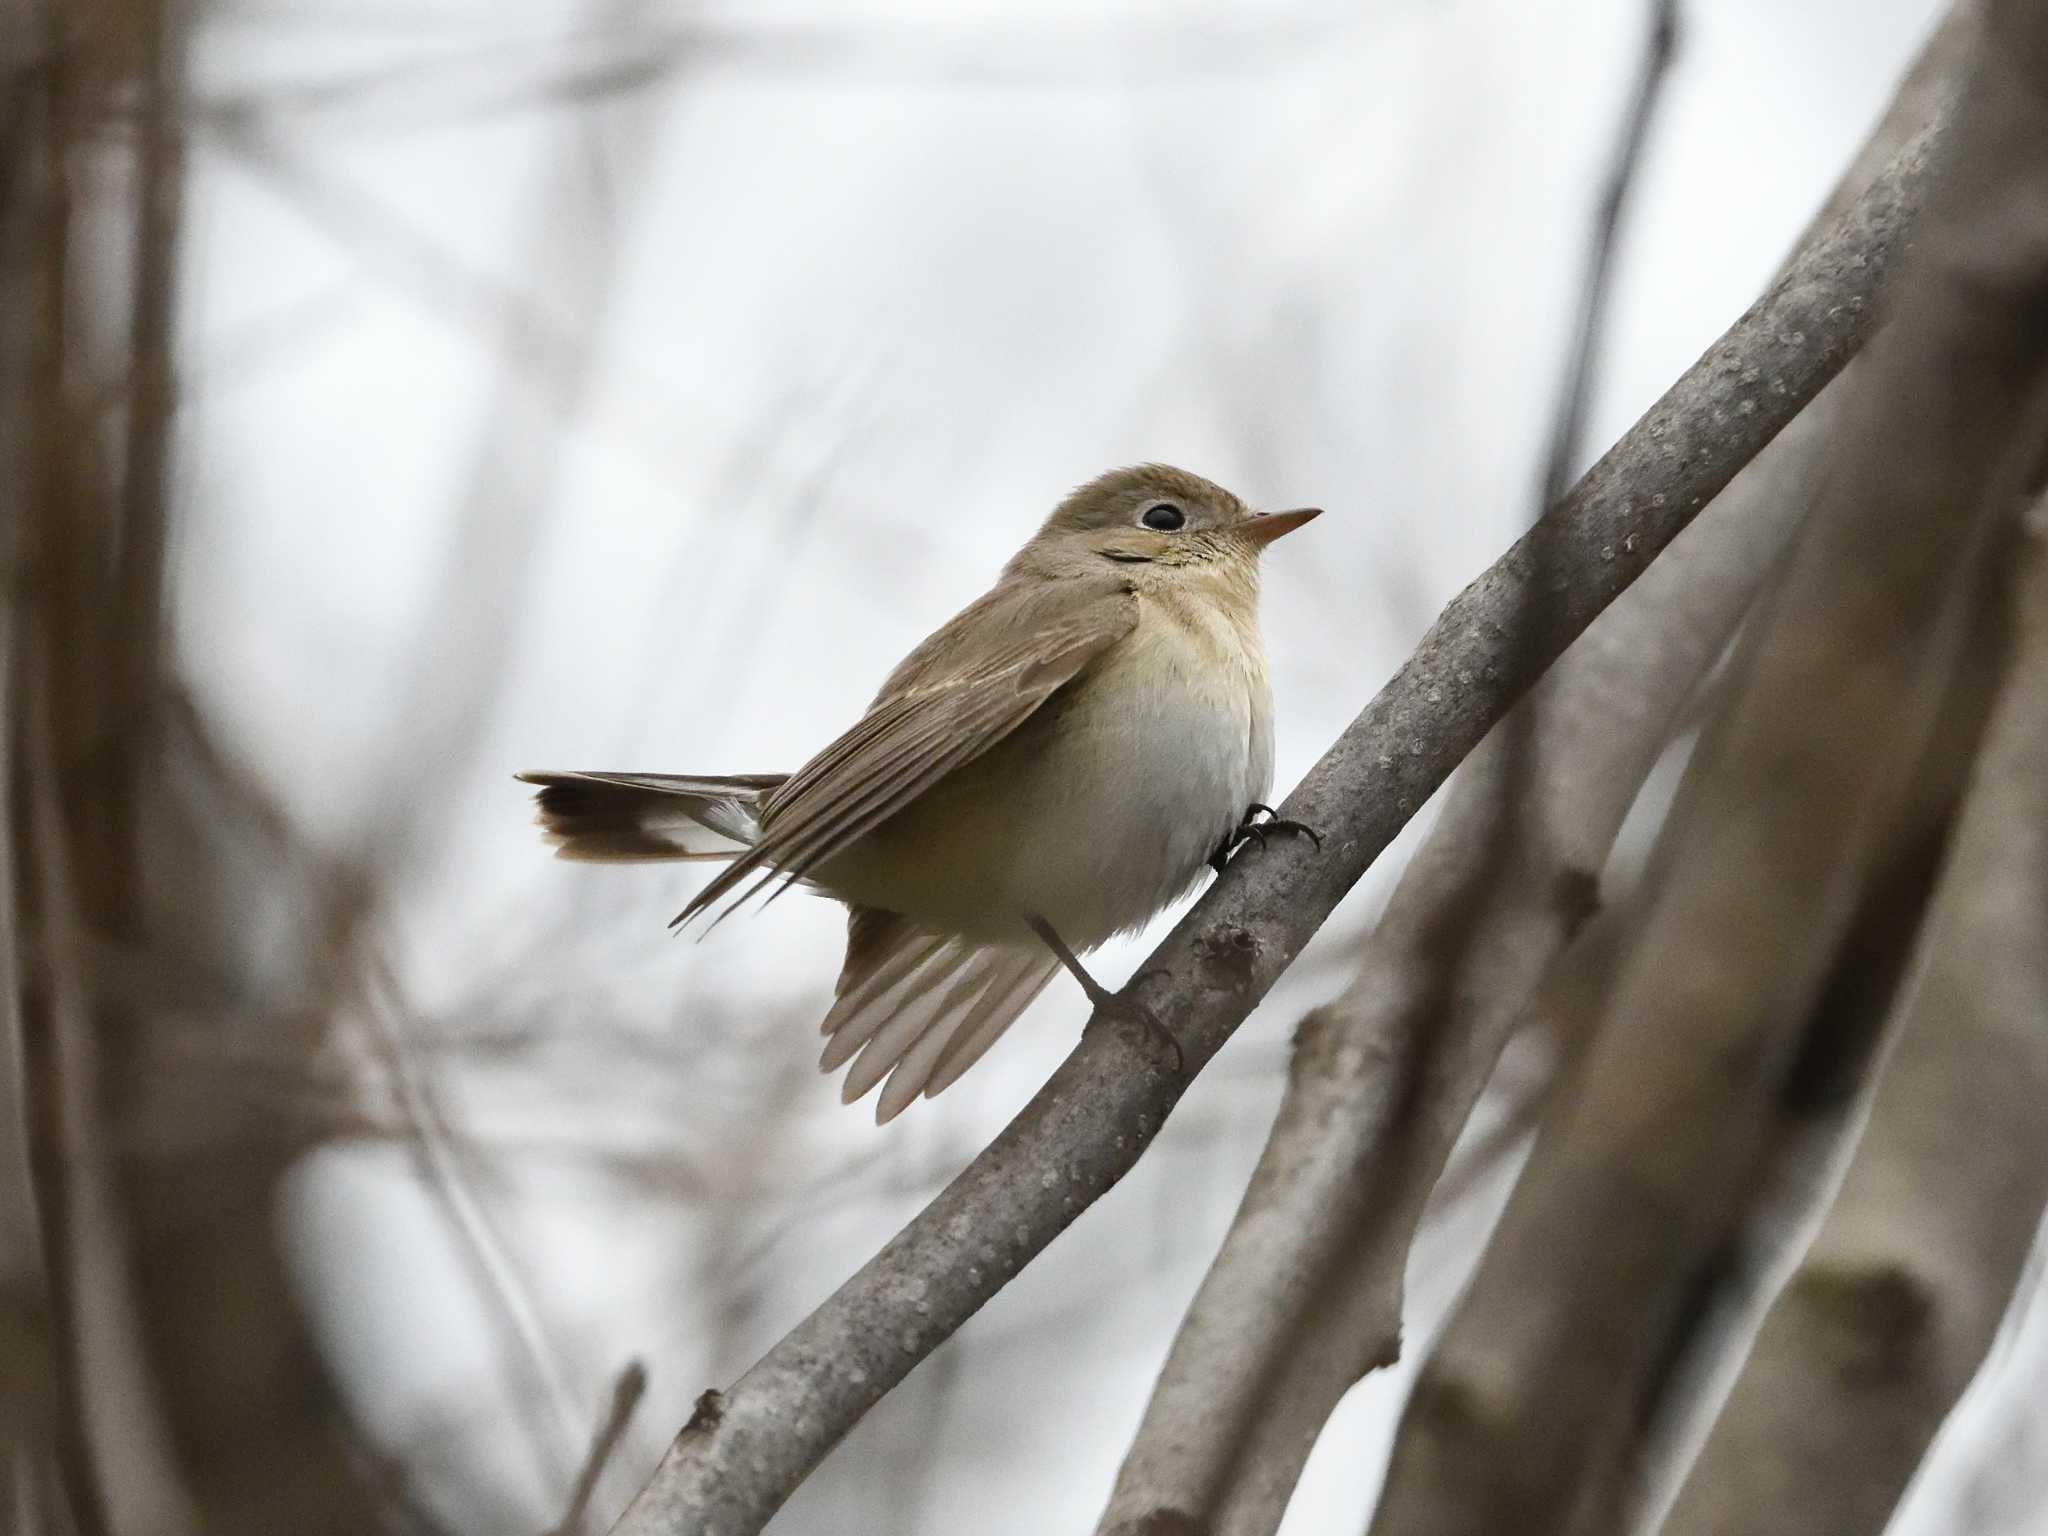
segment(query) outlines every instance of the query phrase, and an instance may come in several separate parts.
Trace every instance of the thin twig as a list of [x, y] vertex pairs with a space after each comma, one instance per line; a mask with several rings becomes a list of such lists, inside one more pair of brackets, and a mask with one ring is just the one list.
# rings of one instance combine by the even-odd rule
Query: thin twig
[[[1847, 361], [1869, 334], [1890, 257], [1918, 208], [1927, 144], [1918, 141], [1828, 237], [1814, 246], [1529, 533], [1446, 609], [1412, 656], [1291, 795], [1281, 811], [1325, 831], [1322, 850], [1276, 845], [1260, 858], [1235, 862], [1162, 942], [1126, 993], [1175, 1030], [1190, 1074], [1214, 1055], [1395, 834], [1533, 681]], [[1134, 1165], [1189, 1081], [1168, 1069], [1153, 1043], [1102, 1018], [1009, 1128], [883, 1250], [688, 1426], [615, 1530], [622, 1534], [755, 1532], [863, 1413]], [[1523, 636], [1505, 629], [1539, 564], [1554, 575], [1554, 589]]]
[[525, 1414], [531, 1451], [560, 1478], [569, 1475], [567, 1441], [574, 1415], [573, 1400], [528, 1284], [518, 1270], [458, 1154], [460, 1133], [448, 1122], [430, 1082], [414, 1068], [397, 1020], [406, 1008], [398, 984], [381, 958], [359, 947], [356, 960], [369, 966], [371, 983], [361, 1001], [368, 1025], [367, 1042], [381, 1064], [396, 1105], [411, 1134], [404, 1139], [424, 1191], [440, 1212], [482, 1298], [488, 1299], [507, 1345], [503, 1362], [512, 1378], [513, 1396]]
[[644, 1395], [647, 1383], [647, 1372], [642, 1362], [633, 1359], [624, 1369], [615, 1382], [608, 1409], [595, 1434], [584, 1462], [578, 1474], [564, 1515], [550, 1536], [572, 1536], [581, 1528], [593, 1494]]
[[[122, 644], [114, 651], [113, 714], [123, 725], [118, 739], [129, 758], [137, 762], [152, 751], [159, 699], [164, 613], [164, 583], [175, 408], [172, 359], [185, 183], [183, 136], [189, 29], [188, 0], [160, 0], [137, 8], [141, 45], [142, 101], [133, 217], [136, 249], [129, 345], [129, 389], [119, 508], [120, 530], [113, 593]], [[135, 795], [122, 795], [109, 811], [136, 815]], [[119, 834], [133, 844], [138, 830], [129, 826]]]
[[1649, 28], [1630, 106], [1603, 186], [1566, 369], [1566, 382], [1554, 422], [1544, 470], [1539, 504], [1546, 509], [1565, 496], [1582, 450], [1585, 417], [1611, 289], [1611, 271], [1624, 209], [1640, 163], [1654, 112], [1674, 56], [1678, 37], [1677, 0], [1650, 0]]

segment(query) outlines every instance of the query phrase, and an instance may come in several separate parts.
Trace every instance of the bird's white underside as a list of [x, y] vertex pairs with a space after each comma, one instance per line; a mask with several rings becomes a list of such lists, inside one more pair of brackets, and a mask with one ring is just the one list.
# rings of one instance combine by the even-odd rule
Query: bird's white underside
[[1006, 739], [948, 777], [860, 843], [813, 872], [817, 885], [847, 901], [899, 912], [928, 928], [986, 942], [1035, 944], [1025, 916], [1041, 916], [1078, 950], [1140, 925], [1188, 891], [1249, 803], [1268, 795], [1273, 765], [1270, 698], [1255, 635], [1247, 637], [1219, 613], [1179, 610], [1166, 622], [1145, 622]]

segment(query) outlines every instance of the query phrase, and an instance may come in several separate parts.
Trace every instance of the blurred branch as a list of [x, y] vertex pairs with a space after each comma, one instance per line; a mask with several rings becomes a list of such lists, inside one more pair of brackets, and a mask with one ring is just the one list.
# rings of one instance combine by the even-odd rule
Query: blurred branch
[[644, 1395], [647, 1383], [647, 1373], [640, 1361], [630, 1361], [616, 1381], [606, 1415], [597, 1430], [584, 1463], [577, 1476], [566, 1511], [550, 1536], [573, 1536], [582, 1528], [587, 1510], [597, 1485]]
[[1743, 687], [1704, 737], [1661, 839], [1646, 911], [1569, 1101], [1542, 1134], [1475, 1280], [1417, 1387], [1399, 1436], [1375, 1530], [1428, 1533], [1563, 1530], [1596, 1465], [1607, 1423], [1631, 1410], [1662, 1363], [1668, 1331], [1752, 1188], [1799, 1033], [1911, 783], [1966, 630], [1972, 553], [2038, 474], [2048, 416], [2048, 94], [2048, 27], [2030, 7], [1994, 5], [1958, 104], [1947, 164], [1886, 325], [1845, 387], [1844, 419], [1813, 514], [1747, 653]]
[[[593, 177], [590, 144], [578, 131], [555, 146], [531, 198], [525, 246], [541, 290], [558, 296], [564, 323], [507, 289], [477, 289], [429, 242], [417, 237], [375, 196], [324, 185], [257, 138], [241, 141], [242, 152], [302, 199], [326, 205], [359, 236], [397, 245], [414, 272], [490, 321], [510, 350], [538, 367], [498, 372], [449, 540], [421, 650], [435, 658], [399, 697], [386, 737], [393, 745], [350, 849], [324, 881], [332, 1009], [359, 991], [371, 1048], [384, 1067], [399, 1107], [417, 1133], [409, 1146], [424, 1189], [441, 1214], [503, 1339], [512, 1410], [524, 1425], [533, 1461], [548, 1480], [567, 1485], [574, 1475], [575, 1402], [530, 1292], [483, 1196], [487, 1175], [443, 1112], [433, 1081], [417, 1068], [392, 1016], [404, 1007], [399, 980], [375, 949], [375, 924], [387, 892], [407, 863], [422, 863], [445, 837], [453, 816], [423, 788], [473, 751], [510, 670], [503, 664], [521, 623], [518, 596], [530, 573], [544, 514], [557, 484], [566, 443], [587, 415], [596, 377], [596, 344], [613, 298], [627, 217], [611, 198], [576, 208]], [[627, 133], [628, 163], [608, 180], [638, 191], [655, 134]], [[599, 32], [619, 27], [642, 10], [639, 0], [592, 0], [587, 20]]]
[[[1078, 61], [1102, 41], [1101, 27], [1051, 16], [1044, 30], [1012, 26], [992, 46], [986, 28], [938, 24], [838, 23], [816, 16], [733, 20], [705, 13], [668, 26], [632, 30], [585, 27], [503, 47], [475, 48], [402, 66], [344, 67], [247, 90], [211, 93], [200, 106], [209, 127], [318, 116], [333, 125], [383, 133], [428, 131], [454, 123], [470, 126], [506, 115], [577, 110], [675, 86], [692, 72], [715, 67], [765, 78], [825, 76], [838, 85], [861, 79], [1029, 92], [1091, 88], [1094, 76]], [[1150, 78], [1163, 83], [1230, 82], [1290, 67], [1376, 18], [1371, 7], [1320, 2], [1240, 17], [1218, 10], [1196, 32], [1171, 19], [1123, 18], [1115, 33], [1119, 48], [1151, 61]]]
[[[34, 1129], [40, 1205], [61, 1223], [90, 1194], [96, 1241], [88, 1253], [46, 1218], [48, 1274], [93, 1300], [61, 1318], [60, 1351], [100, 1350], [89, 1378], [91, 1429], [111, 1445], [166, 1441], [179, 1485], [149, 1489], [171, 1506], [187, 1495], [211, 1530], [371, 1531], [376, 1524], [334, 1430], [336, 1396], [294, 1308], [271, 1221], [285, 1156], [266, 1139], [184, 1173], [128, 1154], [154, 1084], [142, 1064], [190, 1044], [153, 981], [182, 967], [204, 973], [223, 956], [164, 943], [163, 915], [205, 909], [228, 885], [214, 861], [165, 857], [163, 702], [163, 574], [173, 447], [171, 381], [182, 174], [183, 92], [192, 9], [184, 0], [138, 0], [114, 7], [51, 7], [46, 45], [25, 78], [36, 95], [34, 354], [24, 369], [31, 490], [13, 531], [10, 837], [18, 868], [21, 1009], [32, 1051], [30, 1102], [48, 1113]], [[129, 379], [122, 421], [104, 423], [93, 385], [93, 324], [109, 294], [127, 293]], [[145, 1358], [116, 1364], [103, 1350], [111, 1314], [132, 1314]], [[134, 103], [132, 140], [101, 133], [109, 102]], [[133, 170], [131, 199], [104, 195], [117, 171]], [[97, 1527], [72, 1477], [72, 1519]]]
[[[70, 688], [72, 668], [90, 673], [105, 655], [94, 645], [92, 568], [79, 555], [98, 513], [90, 494], [98, 472], [74, 406], [70, 277], [76, 216], [73, 184], [81, 63], [58, 13], [37, 13], [28, 21], [42, 47], [19, 78], [21, 136], [7, 145], [9, 191], [22, 197], [24, 217], [9, 217], [6, 280], [29, 301], [7, 319], [8, 416], [20, 426], [18, 475], [9, 475], [14, 495], [7, 647], [9, 896], [13, 905], [10, 1015], [19, 1033], [22, 1128], [42, 1287], [38, 1306], [22, 1322], [34, 1349], [13, 1361], [45, 1378], [16, 1385], [29, 1434], [7, 1452], [24, 1473], [40, 1472], [49, 1482], [50, 1525], [100, 1536], [112, 1529], [92, 1441], [95, 1408], [86, 1364], [90, 1321], [82, 1295], [89, 1268], [111, 1256], [89, 1248], [80, 1221], [82, 1153], [100, 1119], [81, 913], [105, 908], [111, 868], [128, 868], [117, 850], [100, 843], [107, 865], [82, 875], [73, 841], [76, 785], [100, 741], [97, 721]], [[119, 818], [124, 782], [110, 774], [109, 819]]]
[[[1103, 1531], [1133, 1531], [1170, 1511], [1228, 1533], [1275, 1530], [1315, 1439], [1342, 1394], [1363, 1375], [1398, 1358], [1407, 1251], [1444, 1164], [1508, 1037], [1533, 1019], [1575, 1017], [1597, 1007], [1607, 974], [1595, 951], [1575, 958], [1542, 999], [1536, 985], [1594, 905], [1599, 867], [1694, 685], [1712, 663], [1803, 511], [1818, 456], [1832, 437], [1842, 389], [1825, 392], [1729, 486], [1626, 595], [1597, 620], [1464, 766], [1428, 839], [1409, 864], [1346, 992], [1302, 1022], [1282, 1108], [1233, 1226], [1181, 1328], [1102, 1521]], [[1858, 156], [1856, 196], [1933, 115], [1933, 101], [1904, 94], [1872, 138], [1886, 157]], [[1558, 1006], [1561, 995], [1586, 998], [1588, 1008]]]
[[1669, 1536], [1733, 1530], [1806, 1536], [1878, 1536], [1935, 1432], [1984, 1359], [2013, 1294], [2048, 1200], [2048, 1126], [2039, 1111], [2048, 1094], [2048, 874], [2048, 517], [2038, 506], [2021, 575], [2019, 636], [1935, 905], [1925, 962], [1844, 1185], [1806, 1258], [1776, 1303], [1663, 1531]]
[[1567, 381], [1556, 416], [1546, 459], [1539, 506], [1546, 509], [1560, 501], [1570, 488], [1572, 470], [1580, 455], [1593, 368], [1604, 326], [1613, 260], [1623, 210], [1643, 152], [1654, 110], [1670, 67], [1678, 37], [1677, 0], [1651, 0], [1647, 35], [1637, 81], [1615, 155], [1603, 186], [1596, 219], [1592, 258], [1580, 295], [1567, 368]]
[[43, 1291], [34, 1357], [16, 1359], [22, 1367], [44, 1366], [47, 1379], [18, 1386], [36, 1394], [23, 1404], [27, 1417], [47, 1434], [52, 1467], [68, 1522], [82, 1536], [108, 1536], [113, 1530], [92, 1445], [95, 1407], [87, 1365], [90, 1318], [81, 1296], [89, 1266], [114, 1257], [87, 1244], [80, 1215], [84, 1200], [78, 1188], [98, 1126], [84, 961], [54, 771], [49, 708], [36, 652], [45, 637], [16, 635], [21, 663], [10, 687], [16, 712], [11, 742], [20, 774], [11, 808], [14, 900], [18, 916], [14, 1011], [19, 1021], [28, 1170], [38, 1230]]
[[1881, 119], [1839, 181], [1814, 214], [1796, 244], [1801, 247], [1825, 232], [1846, 210], [1864, 186], [1882, 170], [1907, 135], [1900, 126], [1922, 124], [1933, 119], [1954, 94], [1954, 82], [1966, 68], [1981, 25], [1982, 0], [1951, 0], [1904, 72]]
[[[1762, 1296], [1786, 1246], [1785, 1234], [1818, 1213], [1839, 1174], [1846, 1137], [1867, 1104], [1863, 1091], [1875, 1055], [1907, 981], [1943, 855], [1988, 713], [2004, 649], [2003, 611], [1991, 573], [1997, 545], [1969, 573], [1970, 633], [1913, 782], [1910, 806], [1889, 829], [1813, 1008], [1800, 1025], [1792, 1060], [1772, 1104], [1738, 1221], [1703, 1265], [1674, 1321], [1658, 1335], [1641, 1391], [1604, 1425], [1593, 1453], [1575, 1533], [1630, 1527], [1667, 1497], [1706, 1433], [1701, 1413], [1755, 1334]], [[1582, 1022], [1597, 1022], [1597, 1002]]]
[[[123, 641], [114, 653], [113, 711], [128, 751], [139, 759], [153, 751], [161, 689], [164, 588], [173, 413], [172, 339], [185, 182], [184, 119], [190, 0], [159, 0], [138, 7], [140, 101], [134, 194], [135, 266], [130, 324], [124, 459], [121, 468], [118, 545], [114, 581], [115, 623]], [[125, 837], [133, 844], [139, 832], [129, 827]], [[134, 795], [121, 797], [133, 809]]]
[[504, 1343], [501, 1360], [511, 1385], [509, 1395], [525, 1422], [531, 1453], [552, 1481], [568, 1482], [572, 1470], [558, 1442], [556, 1426], [571, 1415], [571, 1394], [528, 1286], [511, 1259], [459, 1156], [459, 1134], [444, 1112], [433, 1083], [415, 1067], [396, 1018], [406, 1008], [397, 982], [379, 956], [361, 957], [375, 985], [362, 1000], [368, 1046], [381, 1066], [407, 1134], [400, 1138], [425, 1195], [440, 1214], [478, 1296]]
[[[1413, 655], [1290, 797], [1282, 812], [1324, 830], [1323, 850], [1276, 845], [1263, 856], [1236, 861], [1158, 947], [1128, 990], [1175, 1029], [1190, 1073], [1210, 1059], [1403, 824], [1555, 658], [1844, 364], [1872, 329], [1875, 299], [1898, 241], [1917, 211], [1928, 144], [1913, 144], [1828, 237], [1810, 248], [1555, 508], [1444, 611]], [[861, 1415], [1134, 1164], [1186, 1087], [1148, 1040], [1108, 1024], [1091, 1027], [1060, 1069], [1004, 1133], [873, 1260], [723, 1394], [708, 1394], [616, 1532], [754, 1532]], [[1552, 579], [1523, 634], [1509, 628], [1539, 570]]]

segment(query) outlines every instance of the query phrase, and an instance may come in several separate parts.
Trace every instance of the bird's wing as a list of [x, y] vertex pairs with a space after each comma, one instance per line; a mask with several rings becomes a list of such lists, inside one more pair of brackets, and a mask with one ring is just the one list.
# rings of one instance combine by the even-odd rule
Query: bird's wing
[[787, 883], [800, 879], [900, 810], [949, 772], [974, 759], [1015, 730], [1052, 694], [1136, 626], [1138, 601], [1127, 579], [1108, 572], [1101, 576], [995, 589], [935, 633], [898, 668], [863, 718], [806, 764], [762, 804], [760, 838], [689, 903], [674, 922], [685, 923], [754, 878], [754, 884], [733, 899], [736, 905], [779, 876]]

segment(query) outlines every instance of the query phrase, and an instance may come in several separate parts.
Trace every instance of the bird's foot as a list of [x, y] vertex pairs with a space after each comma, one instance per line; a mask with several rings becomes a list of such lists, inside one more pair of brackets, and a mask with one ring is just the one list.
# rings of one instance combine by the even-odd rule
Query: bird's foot
[[1103, 991], [1091, 999], [1095, 1012], [1088, 1027], [1093, 1028], [1097, 1022], [1122, 1021], [1140, 1026], [1148, 1038], [1170, 1054], [1175, 1074], [1185, 1071], [1185, 1055], [1180, 1042], [1150, 1007], [1134, 999]]
[[1269, 836], [1278, 834], [1307, 836], [1319, 850], [1323, 844], [1321, 834], [1307, 823], [1279, 817], [1270, 806], [1254, 801], [1246, 810], [1238, 827], [1225, 837], [1207, 862], [1220, 875], [1232, 854], [1247, 842], [1254, 842], [1263, 852]]
[[1096, 1001], [1096, 1012], [1086, 1028], [1094, 1028], [1097, 1022], [1123, 1022], [1135, 1024], [1145, 1031], [1145, 1036], [1174, 1059], [1174, 1071], [1187, 1071], [1189, 1057], [1161, 1018], [1134, 997], [1118, 997], [1114, 991], [1106, 991]]
[[[1171, 1051], [1176, 1074], [1184, 1070], [1185, 1058], [1179, 1042], [1150, 1008], [1143, 1004], [1113, 993], [1096, 981], [1047, 921], [1035, 915], [1028, 915], [1027, 922], [1082, 988], [1094, 1011], [1093, 1020], [1123, 1019], [1137, 1023], [1155, 1040]], [[1131, 978], [1134, 985], [1148, 974], [1157, 973], [1156, 968]]]

